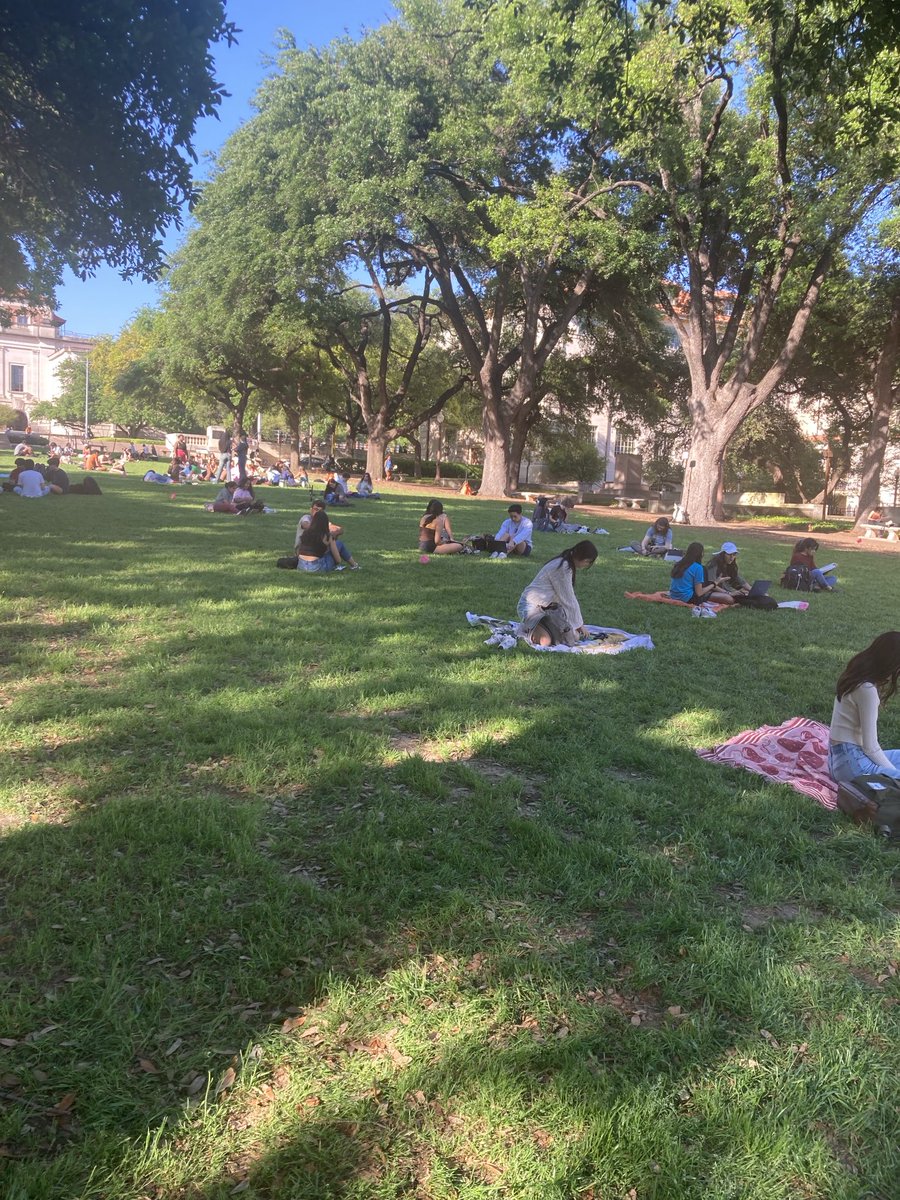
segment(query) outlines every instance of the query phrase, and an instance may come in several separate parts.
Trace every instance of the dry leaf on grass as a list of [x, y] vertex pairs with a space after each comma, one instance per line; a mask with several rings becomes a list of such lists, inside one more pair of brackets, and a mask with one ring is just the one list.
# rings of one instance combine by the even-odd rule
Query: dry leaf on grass
[[217, 1096], [230, 1088], [234, 1085], [236, 1078], [236, 1073], [233, 1067], [229, 1067], [223, 1074], [216, 1087], [214, 1094]]

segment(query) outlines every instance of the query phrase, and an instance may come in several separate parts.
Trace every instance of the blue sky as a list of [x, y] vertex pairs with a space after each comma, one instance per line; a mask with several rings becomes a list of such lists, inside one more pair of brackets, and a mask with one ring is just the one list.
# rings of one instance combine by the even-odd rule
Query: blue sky
[[[228, 16], [240, 28], [237, 45], [215, 47], [217, 77], [230, 94], [219, 108], [219, 119], [206, 119], [198, 123], [194, 146], [200, 156], [214, 154], [234, 130], [252, 113], [251, 102], [258, 86], [269, 70], [264, 59], [273, 55], [278, 29], [289, 29], [299, 45], [321, 45], [346, 32], [356, 35], [363, 27], [374, 28], [394, 13], [389, 0], [335, 0], [330, 4], [318, 4], [308, 0], [227, 0]], [[139, 308], [156, 303], [156, 285], [123, 281], [116, 271], [101, 267], [93, 277], [83, 282], [68, 272], [57, 294], [57, 310], [67, 324], [67, 332], [91, 335], [117, 332]], [[183, 235], [173, 229], [166, 242], [168, 249], [175, 249]]]

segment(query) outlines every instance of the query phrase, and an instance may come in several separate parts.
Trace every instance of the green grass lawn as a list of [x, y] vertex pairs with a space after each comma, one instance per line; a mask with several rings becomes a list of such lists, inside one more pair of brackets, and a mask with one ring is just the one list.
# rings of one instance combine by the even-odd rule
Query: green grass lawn
[[[489, 649], [465, 610], [507, 615], [538, 565], [575, 539], [539, 534], [532, 560], [418, 559], [414, 536], [423, 498], [399, 493], [341, 515], [361, 572], [314, 577], [275, 569], [276, 556], [290, 552], [301, 495], [266, 488], [276, 515], [239, 520], [202, 511], [214, 488], [156, 488], [132, 479], [100, 479], [105, 495], [30, 502], [2, 495], [2, 796], [0, 808], [0, 1190], [6, 1200], [254, 1197], [583, 1200], [893, 1200], [897, 1195], [897, 851], [783, 786], [701, 762], [693, 749], [798, 714], [828, 721], [834, 680], [848, 657], [896, 621], [897, 559], [860, 550], [838, 552], [841, 591], [811, 598], [808, 612], [735, 612], [698, 622], [685, 610], [624, 600], [623, 592], [664, 587], [667, 567], [615, 553], [640, 527], [604, 513], [598, 565], [578, 581], [586, 620], [652, 633], [656, 651], [586, 658]], [[741, 537], [743, 574], [778, 580], [790, 543], [747, 530]], [[505, 505], [448, 498], [456, 532], [496, 529]], [[900, 745], [900, 702], [882, 717], [883, 745]]]

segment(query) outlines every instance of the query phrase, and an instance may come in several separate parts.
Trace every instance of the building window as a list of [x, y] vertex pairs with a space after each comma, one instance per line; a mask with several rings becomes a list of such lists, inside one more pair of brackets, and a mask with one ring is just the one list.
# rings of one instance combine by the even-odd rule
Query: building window
[[29, 317], [27, 313], [18, 313], [16, 316], [16, 326], [27, 326], [29, 323]]
[[633, 435], [617, 434], [614, 451], [615, 455], [626, 454], [634, 454], [637, 441]]
[[24, 392], [24, 365], [10, 364], [10, 391], [13, 393], [20, 393]]

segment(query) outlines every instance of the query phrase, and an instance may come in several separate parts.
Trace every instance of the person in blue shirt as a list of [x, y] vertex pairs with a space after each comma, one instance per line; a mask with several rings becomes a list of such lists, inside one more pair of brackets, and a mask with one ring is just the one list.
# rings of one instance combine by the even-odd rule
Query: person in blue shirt
[[722, 604], [734, 604], [733, 596], [717, 587], [715, 583], [708, 583], [702, 563], [704, 552], [702, 544], [695, 542], [689, 545], [684, 555], [672, 568], [669, 594], [671, 598], [687, 603], [696, 604], [707, 602]]

